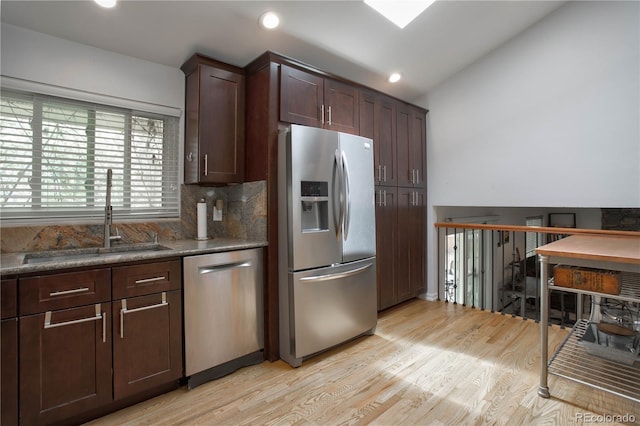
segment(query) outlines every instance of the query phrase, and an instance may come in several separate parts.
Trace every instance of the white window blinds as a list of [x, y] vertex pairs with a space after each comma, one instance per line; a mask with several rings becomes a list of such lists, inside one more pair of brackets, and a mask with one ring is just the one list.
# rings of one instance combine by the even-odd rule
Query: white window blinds
[[113, 169], [112, 203], [114, 216], [127, 219], [179, 217], [178, 146], [178, 118], [34, 94], [29, 94], [2, 89], [0, 108], [0, 215], [3, 221], [27, 222], [38, 219], [54, 220], [103, 218], [104, 212], [107, 169]]

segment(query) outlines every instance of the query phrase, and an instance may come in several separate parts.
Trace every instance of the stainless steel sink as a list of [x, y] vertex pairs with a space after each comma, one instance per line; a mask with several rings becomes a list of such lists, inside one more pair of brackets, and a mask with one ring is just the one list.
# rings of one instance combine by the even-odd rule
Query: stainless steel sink
[[155, 252], [163, 250], [171, 250], [171, 248], [155, 243], [142, 243], [138, 244], [133, 244], [113, 246], [109, 248], [83, 248], [75, 249], [55, 250], [27, 253], [23, 259], [23, 264], [30, 264], [54, 262], [65, 262], [95, 258], [99, 258], [132, 254], [141, 254]]

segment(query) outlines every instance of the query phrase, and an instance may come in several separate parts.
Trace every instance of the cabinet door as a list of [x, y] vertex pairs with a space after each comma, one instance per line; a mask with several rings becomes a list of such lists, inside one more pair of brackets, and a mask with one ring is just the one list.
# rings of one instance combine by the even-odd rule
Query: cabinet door
[[379, 172], [380, 176], [379, 185], [389, 186], [393, 186], [397, 184], [396, 137], [396, 110], [395, 103], [392, 99], [384, 97], [380, 97], [377, 106], [377, 115], [378, 135], [376, 151], [378, 155], [380, 168]]
[[415, 187], [426, 188], [426, 114], [421, 110], [412, 107], [410, 111], [409, 146], [409, 150], [410, 166], [411, 170], [415, 170], [413, 184]]
[[410, 188], [398, 188], [398, 205], [397, 209], [398, 235], [398, 244], [396, 261], [397, 271], [398, 303], [402, 302], [414, 297], [412, 289], [412, 242], [414, 231], [411, 219], [413, 206], [412, 205], [415, 199], [415, 192]]
[[0, 336], [1, 340], [0, 345], [2, 352], [0, 359], [0, 424], [5, 425], [18, 425], [18, 336], [17, 305], [17, 279], [2, 279], [0, 285], [0, 315], [2, 319], [1, 323]]
[[397, 103], [396, 124], [396, 131], [398, 179], [398, 186], [415, 187], [424, 188], [426, 177], [426, 142], [425, 113], [421, 110], [402, 103]]
[[114, 399], [120, 399], [175, 381], [176, 387], [182, 374], [182, 329], [181, 298], [180, 291], [171, 291], [150, 295], [113, 301], [113, 364]]
[[377, 132], [376, 96], [373, 92], [361, 91], [359, 99], [359, 135], [365, 137], [372, 139], [374, 142], [374, 181], [377, 186], [379, 180], [379, 156], [377, 143], [378, 137]]
[[397, 190], [394, 188], [376, 187], [376, 246], [377, 250], [376, 257], [377, 284], [378, 298], [378, 310], [382, 310], [394, 305], [398, 300], [396, 275], [397, 276], [396, 264], [397, 260], [397, 241], [398, 237], [397, 230], [398, 225], [397, 218]]
[[290, 67], [286, 65], [281, 65], [280, 90], [280, 121], [296, 124], [306, 125], [316, 127], [323, 127], [323, 116], [324, 79], [318, 76]]
[[112, 367], [111, 330], [108, 316], [111, 309], [111, 303], [105, 303], [21, 317], [19, 321], [20, 399], [20, 416], [21, 424], [47, 424], [61, 421], [109, 403], [112, 399], [111, 365]]
[[343, 83], [325, 78], [324, 84], [325, 128], [337, 131], [359, 135], [359, 91], [356, 87]]
[[409, 199], [410, 205], [408, 221], [413, 232], [412, 232], [409, 243], [410, 278], [412, 295], [417, 296], [422, 293], [426, 292], [426, 229], [425, 225], [426, 221], [426, 190], [420, 189], [413, 192]]
[[[185, 141], [186, 145], [185, 183], [194, 183], [194, 178], [200, 183], [239, 183], [244, 181], [244, 76], [230, 71], [219, 69], [209, 65], [199, 64], [197, 72], [187, 76], [187, 116]], [[194, 170], [198, 170], [198, 174], [194, 175]]]
[[376, 185], [391, 186], [396, 186], [396, 117], [395, 102], [390, 98], [370, 92], [362, 91], [360, 94], [359, 111], [360, 121], [359, 125], [360, 131], [360, 135], [374, 139], [374, 177]]
[[0, 333], [2, 353], [0, 359], [0, 424], [7, 426], [18, 425], [18, 325], [17, 318], [1, 320], [0, 324], [1, 328]]
[[408, 105], [401, 103], [396, 103], [396, 135], [397, 157], [397, 185], [407, 187], [413, 186], [413, 179], [415, 175], [413, 168], [413, 162], [410, 153], [410, 140], [411, 112]]
[[244, 76], [228, 71], [215, 68], [211, 66], [201, 65], [200, 76], [200, 145], [202, 152], [201, 160], [203, 164], [201, 182], [224, 183], [238, 183], [244, 181]]
[[[376, 105], [377, 97], [375, 93], [367, 91], [361, 91], [359, 99], [359, 135], [365, 137], [372, 139], [376, 142], [378, 137], [376, 124], [377, 122]], [[378, 155], [377, 148], [374, 143], [375, 152], [374, 150], [374, 164], [378, 165]]]
[[426, 189], [398, 188], [398, 195], [398, 264], [398, 303], [414, 297], [426, 291], [425, 274], [426, 263], [425, 256], [426, 244], [425, 222], [426, 206]]

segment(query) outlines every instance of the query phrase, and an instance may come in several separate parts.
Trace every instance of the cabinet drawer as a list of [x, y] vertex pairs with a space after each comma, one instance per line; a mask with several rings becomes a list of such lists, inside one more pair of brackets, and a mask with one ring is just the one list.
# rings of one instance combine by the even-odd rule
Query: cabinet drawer
[[111, 275], [109, 269], [92, 270], [39, 276], [20, 279], [19, 290], [19, 303], [20, 315], [25, 315], [111, 301]]
[[145, 264], [113, 268], [112, 272], [113, 276], [113, 300], [155, 293], [165, 291], [181, 289], [182, 281], [182, 273], [180, 260], [172, 260], [170, 261], [158, 262]]
[[1, 319], [11, 318], [17, 316], [17, 279], [2, 279], [0, 286], [0, 315]]

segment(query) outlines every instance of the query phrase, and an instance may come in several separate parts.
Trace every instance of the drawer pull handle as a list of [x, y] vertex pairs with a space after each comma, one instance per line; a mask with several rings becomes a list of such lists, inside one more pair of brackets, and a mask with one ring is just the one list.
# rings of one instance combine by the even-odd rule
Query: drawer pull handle
[[159, 277], [150, 278], [137, 280], [136, 279], [135, 284], [142, 284], [160, 281], [166, 280], [166, 278], [165, 276], [161, 276]]
[[83, 288], [79, 288], [70, 290], [51, 292], [49, 297], [52, 297], [66, 295], [85, 292], [90, 290], [89, 289], [88, 287], [81, 287]]
[[122, 307], [120, 311], [120, 337], [124, 339], [124, 315], [130, 313], [138, 312], [142, 311], [156, 308], [165, 306], [169, 305], [166, 299], [166, 292], [162, 292], [162, 301], [158, 304], [140, 307], [139, 308], [127, 309], [126, 299], [121, 300]]
[[75, 320], [58, 323], [51, 324], [52, 311], [47, 311], [45, 314], [44, 329], [47, 329], [76, 324], [92, 321], [102, 320], [102, 339], [103, 343], [106, 342], [106, 313], [101, 312], [101, 305], [96, 303], [95, 308], [95, 315], [91, 317], [84, 318]]

